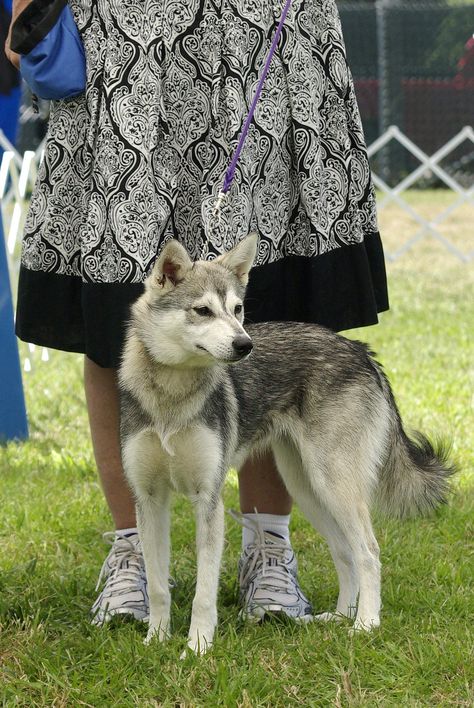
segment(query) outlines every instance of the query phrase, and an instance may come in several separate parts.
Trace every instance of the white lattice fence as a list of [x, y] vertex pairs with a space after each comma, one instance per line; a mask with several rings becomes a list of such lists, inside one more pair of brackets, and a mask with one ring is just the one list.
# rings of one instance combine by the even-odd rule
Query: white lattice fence
[[[1, 208], [0, 217], [3, 221], [4, 231], [11, 275], [15, 278], [19, 269], [20, 250], [19, 243], [21, 236], [20, 229], [28, 206], [27, 195], [31, 190], [36, 179], [38, 167], [42, 159], [44, 145], [40, 145], [36, 151], [27, 151], [22, 155], [17, 151], [0, 129], [0, 145], [4, 151], [0, 165], [0, 204]], [[22, 361], [23, 369], [27, 372], [31, 370], [32, 360], [39, 354], [42, 361], [49, 361], [49, 354], [46, 347], [37, 347], [33, 344], [29, 344], [22, 352]]]
[[36, 151], [26, 151], [22, 156], [8, 140], [0, 129], [0, 145], [4, 151], [0, 166], [0, 194], [1, 210], [8, 253], [11, 261], [16, 260], [17, 256], [16, 246], [20, 236], [20, 225], [25, 212], [28, 206], [26, 195], [32, 188], [36, 179], [38, 166], [42, 160], [44, 145], [40, 145]]
[[[419, 225], [419, 230], [404, 244], [394, 252], [385, 254], [388, 260], [396, 260], [413, 247], [416, 243], [425, 238], [432, 238], [440, 242], [450, 253], [463, 262], [470, 262], [474, 256], [474, 250], [464, 254], [460, 249], [441, 233], [438, 227], [447, 221], [452, 214], [460, 207], [467, 204], [473, 207], [473, 226], [474, 224], [474, 185], [468, 189], [459, 184], [441, 165], [442, 161], [458, 147], [467, 140], [472, 142], [474, 151], [474, 129], [470, 126], [466, 126], [431, 157], [426, 154], [395, 126], [391, 126], [384, 134], [369, 147], [368, 151], [370, 159], [384, 148], [393, 140], [397, 141], [419, 161], [420, 165], [394, 187], [390, 187], [378, 174], [372, 173], [375, 186], [385, 195], [378, 203], [379, 212], [388, 204], [393, 201]], [[456, 200], [445, 210], [437, 214], [430, 220], [418, 213], [401, 195], [426, 176], [427, 172], [432, 173], [457, 195]]]

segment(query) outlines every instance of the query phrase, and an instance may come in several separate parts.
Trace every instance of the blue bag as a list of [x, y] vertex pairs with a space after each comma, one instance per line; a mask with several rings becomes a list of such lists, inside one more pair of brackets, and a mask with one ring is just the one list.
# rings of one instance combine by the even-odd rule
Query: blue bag
[[66, 0], [33, 0], [17, 18], [12, 26], [11, 50], [21, 55], [20, 64], [21, 73], [33, 94], [42, 99], [55, 100], [73, 97], [84, 92], [86, 83], [86, 63], [83, 45], [71, 11]]

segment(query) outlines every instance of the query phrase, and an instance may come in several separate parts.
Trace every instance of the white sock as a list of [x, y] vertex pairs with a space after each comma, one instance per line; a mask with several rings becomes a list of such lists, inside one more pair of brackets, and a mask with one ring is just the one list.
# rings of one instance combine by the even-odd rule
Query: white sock
[[120, 534], [122, 536], [126, 536], [126, 537], [134, 535], [138, 535], [138, 530], [135, 526], [134, 528], [118, 529], [115, 530], [116, 534]]
[[[253, 521], [259, 520], [258, 521], [263, 530], [279, 535], [288, 543], [290, 543], [289, 528], [290, 515], [278, 515], [262, 513], [248, 513], [241, 515], [246, 519]], [[255, 535], [254, 530], [243, 525], [242, 532], [242, 549], [244, 549], [250, 544], [254, 542]]]

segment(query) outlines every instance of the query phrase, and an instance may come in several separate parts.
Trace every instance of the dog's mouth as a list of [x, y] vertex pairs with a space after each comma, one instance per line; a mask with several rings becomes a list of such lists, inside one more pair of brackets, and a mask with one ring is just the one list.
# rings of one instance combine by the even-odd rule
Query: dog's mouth
[[249, 358], [250, 354], [251, 356], [251, 350], [250, 352], [241, 353], [237, 353], [234, 357], [227, 360], [227, 363], [236, 363], [244, 361]]
[[204, 352], [210, 356], [212, 356], [208, 350], [204, 347], [201, 345], [197, 344], [196, 347], [199, 350]]
[[196, 344], [196, 349], [206, 354], [211, 358], [217, 363], [224, 364], [233, 364], [238, 363], [245, 360], [250, 356], [250, 352], [239, 354], [235, 353], [233, 356], [227, 357], [221, 357], [214, 355], [207, 349], [203, 346], [199, 344]]

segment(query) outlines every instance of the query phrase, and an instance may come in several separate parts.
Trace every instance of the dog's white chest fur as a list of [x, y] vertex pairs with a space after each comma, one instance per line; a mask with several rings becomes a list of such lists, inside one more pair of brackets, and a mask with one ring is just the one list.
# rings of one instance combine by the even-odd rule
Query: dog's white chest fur
[[169, 441], [173, 451], [172, 455], [164, 448], [158, 434], [150, 429], [143, 431], [128, 439], [123, 451], [124, 459], [141, 460], [143, 464], [134, 466], [134, 483], [148, 496], [153, 498], [158, 487], [164, 484], [174, 491], [187, 496], [192, 502], [204, 494], [210, 494], [215, 487], [214, 477], [210, 478], [209, 471], [217, 467], [222, 454], [220, 443], [216, 434], [201, 424], [196, 423], [172, 435]]

